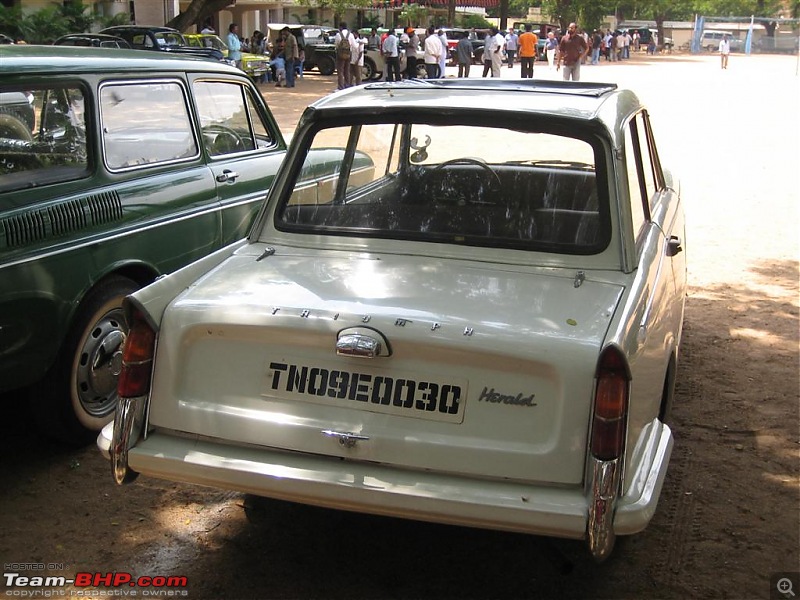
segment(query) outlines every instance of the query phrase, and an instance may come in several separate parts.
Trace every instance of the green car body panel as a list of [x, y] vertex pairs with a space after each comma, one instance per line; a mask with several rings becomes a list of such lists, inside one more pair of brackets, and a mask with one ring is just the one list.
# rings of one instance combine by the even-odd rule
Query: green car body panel
[[[83, 333], [77, 321], [98, 303], [105, 285], [126, 295], [125, 281], [138, 288], [245, 236], [286, 154], [286, 144], [271, 113], [251, 81], [239, 69], [207, 61], [122, 50], [60, 47], [0, 47], [0, 393], [48, 381], [61, 360], [88, 371], [88, 387], [94, 385], [91, 378], [106, 379], [105, 388], [115, 387], [119, 358], [102, 356], [109, 341], [92, 348], [91, 335], [105, 335], [90, 322]], [[142, 84], [179, 90], [190, 126], [181, 139], [190, 150], [177, 158], [148, 164], [110, 165], [106, 152], [114, 124], [105, 123], [101, 97], [131, 89]], [[61, 142], [45, 129], [47, 106], [37, 108], [37, 98], [43, 97], [55, 104], [58, 94], [77, 92], [81, 97], [82, 134], [85, 138], [84, 166], [46, 167], [19, 171], [43, 145], [55, 149]], [[196, 90], [205, 82], [235, 90], [248, 110], [230, 115], [252, 129], [253, 140], [243, 140], [212, 123], [210, 137], [225, 138], [234, 151], [210, 149]], [[103, 370], [80, 364], [85, 359], [62, 356], [70, 351], [70, 332], [92, 350], [85, 360], [104, 361]], [[149, 148], [149, 140], [163, 140], [170, 133], [134, 129], [135, 142]], [[111, 418], [115, 399], [109, 395], [99, 415], [104, 422]], [[24, 112], [31, 109], [41, 112], [31, 132], [30, 115]], [[60, 389], [61, 395], [81, 398], [81, 391]], [[102, 423], [82, 420], [84, 428], [98, 430]], [[22, 96], [30, 98], [30, 108], [17, 101]], [[115, 313], [107, 317], [115, 328]], [[120, 137], [123, 146], [132, 140]], [[119, 326], [123, 337], [128, 327]]]

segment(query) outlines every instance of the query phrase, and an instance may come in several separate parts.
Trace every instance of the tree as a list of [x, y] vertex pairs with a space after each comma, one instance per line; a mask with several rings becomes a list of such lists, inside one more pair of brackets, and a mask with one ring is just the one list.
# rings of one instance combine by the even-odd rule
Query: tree
[[186, 10], [181, 12], [165, 25], [172, 27], [182, 32], [186, 31], [192, 26], [202, 24], [208, 17], [232, 4], [234, 0], [192, 0]]
[[466, 28], [487, 29], [491, 27], [491, 23], [485, 19], [481, 14], [471, 13], [461, 17], [460, 26]]
[[410, 4], [405, 4], [398, 17], [404, 22], [406, 27], [413, 26], [419, 26], [425, 22], [426, 24], [429, 12], [427, 8], [415, 3]]
[[0, 31], [15, 40], [24, 36], [21, 27], [23, 19], [21, 9], [19, 6], [10, 7], [0, 4]]
[[68, 28], [70, 33], [83, 32], [89, 31], [94, 23], [95, 19], [92, 14], [89, 6], [85, 5], [79, 0], [68, 0], [59, 7], [59, 11]]
[[318, 7], [316, 8], [331, 10], [334, 14], [334, 23], [338, 24], [347, 9], [355, 8], [360, 9], [367, 8], [372, 6], [372, 0], [299, 0], [298, 4], [305, 6]]
[[564, 32], [570, 22], [576, 22], [580, 28], [590, 30], [600, 26], [605, 15], [614, 14], [617, 7], [620, 3], [609, 0], [545, 0], [542, 4], [542, 11], [549, 16], [550, 20], [558, 23]]
[[[230, 5], [234, 4], [235, 0], [192, 0], [187, 8], [170, 21], [167, 25], [183, 32], [193, 26], [202, 24], [206, 18]], [[338, 23], [347, 8], [365, 8], [371, 6], [371, 0], [299, 0], [298, 5], [332, 10], [334, 14], [334, 23]]]

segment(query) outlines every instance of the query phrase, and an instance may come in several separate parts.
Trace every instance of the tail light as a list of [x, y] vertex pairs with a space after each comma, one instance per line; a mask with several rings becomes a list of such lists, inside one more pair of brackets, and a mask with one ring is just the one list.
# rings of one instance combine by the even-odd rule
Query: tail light
[[117, 388], [119, 396], [123, 398], [129, 398], [147, 395], [150, 387], [152, 366], [154, 354], [155, 338], [155, 333], [139, 310], [133, 312], [130, 327], [123, 351], [122, 367]]
[[626, 359], [618, 348], [610, 346], [603, 351], [600, 358], [596, 375], [596, 385], [591, 443], [591, 451], [593, 456], [600, 460], [612, 460], [621, 456], [624, 452], [629, 390], [629, 376]]

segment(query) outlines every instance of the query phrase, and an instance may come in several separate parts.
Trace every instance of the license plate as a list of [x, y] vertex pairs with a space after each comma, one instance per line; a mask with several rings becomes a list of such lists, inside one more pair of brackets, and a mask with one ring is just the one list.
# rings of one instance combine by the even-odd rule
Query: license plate
[[392, 371], [391, 376], [374, 367], [311, 363], [298, 358], [283, 357], [267, 363], [264, 396], [287, 400], [294, 400], [422, 419], [456, 423], [463, 422], [464, 407], [468, 389], [468, 381], [460, 378], [445, 379], [428, 374]]

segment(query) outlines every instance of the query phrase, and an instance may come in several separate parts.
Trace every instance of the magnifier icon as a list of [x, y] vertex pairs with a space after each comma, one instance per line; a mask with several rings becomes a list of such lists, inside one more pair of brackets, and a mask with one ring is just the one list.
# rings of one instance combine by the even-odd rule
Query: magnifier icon
[[783, 594], [791, 597], [795, 597], [796, 595], [793, 591], [793, 584], [791, 580], [787, 578], [782, 578], [777, 581], [776, 587], [779, 592]]

